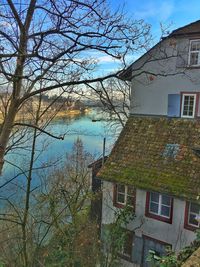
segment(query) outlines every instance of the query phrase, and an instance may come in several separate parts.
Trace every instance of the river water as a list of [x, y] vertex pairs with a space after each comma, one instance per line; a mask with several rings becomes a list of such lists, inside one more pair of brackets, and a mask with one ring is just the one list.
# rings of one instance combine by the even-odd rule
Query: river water
[[[64, 119], [54, 120], [48, 127], [48, 131], [58, 136], [61, 135], [66, 134], [64, 140], [58, 140], [44, 134], [41, 134], [37, 139], [37, 147], [36, 160], [34, 164], [34, 168], [47, 167], [43, 173], [48, 176], [48, 165], [58, 165], [66, 159], [66, 153], [70, 153], [71, 150], [75, 141], [78, 137], [82, 140], [85, 150], [92, 154], [96, 159], [102, 156], [103, 146], [103, 138], [106, 138], [106, 153], [107, 155], [110, 151], [116, 138], [117, 137], [112, 134], [108, 125], [104, 120], [93, 122], [92, 119], [98, 115], [95, 110], [93, 113], [78, 115]], [[27, 172], [30, 159], [30, 152], [27, 145], [31, 145], [31, 139], [28, 139], [23, 145], [25, 149], [22, 147], [12, 151], [13, 152], [6, 156], [6, 163], [4, 164], [3, 175], [1, 178], [0, 187], [0, 197], [5, 196], [16, 195], [16, 190], [23, 187], [23, 182], [25, 178], [24, 174], [20, 174], [25, 170]], [[34, 177], [33, 186], [37, 185], [38, 181], [37, 177], [41, 170], [36, 170], [33, 175]], [[7, 182], [11, 180], [11, 182]]]

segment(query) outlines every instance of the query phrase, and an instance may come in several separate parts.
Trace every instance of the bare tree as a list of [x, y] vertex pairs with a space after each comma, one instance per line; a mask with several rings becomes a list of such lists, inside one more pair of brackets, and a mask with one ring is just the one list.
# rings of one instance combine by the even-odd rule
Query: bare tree
[[182, 44], [176, 37], [176, 30], [169, 35], [170, 25], [164, 26], [160, 24], [161, 33], [160, 42], [149, 49], [143, 54], [137, 54], [141, 56], [138, 61], [137, 58], [131, 65], [120, 74], [118, 78], [111, 78], [104, 81], [100, 81], [95, 84], [88, 84], [88, 86], [91, 90], [91, 96], [95, 95], [101, 103], [102, 110], [107, 112], [110, 116], [111, 120], [111, 125], [116, 125], [117, 122], [123, 127], [129, 114], [130, 104], [131, 102], [131, 109], [139, 105], [135, 101], [134, 96], [135, 92], [133, 88], [139, 85], [145, 86], [150, 84], [157, 80], [164, 78], [178, 79], [182, 76], [196, 84], [199, 80], [198, 76], [193, 75], [188, 68], [188, 43]]
[[120, 126], [120, 128], [124, 126], [129, 115], [130, 104], [131, 90], [131, 86], [130, 82], [121, 80], [116, 78], [112, 78], [103, 82], [103, 81], [99, 82], [95, 85], [88, 85], [88, 86], [92, 91], [91, 90], [92, 97], [96, 97], [97, 101], [100, 101], [101, 105], [101, 110], [105, 113], [107, 114], [107, 119], [109, 124], [116, 127]]
[[[0, 17], [0, 26], [1, 24], [0, 37], [1, 44], [0, 51], [0, 81], [2, 90], [7, 86], [10, 96], [9, 101], [3, 121], [0, 136], [0, 169], [2, 169], [7, 146], [14, 126], [14, 122], [17, 114], [27, 100], [36, 95], [58, 89], [65, 91], [72, 85], [86, 84], [104, 80], [104, 79], [117, 76], [117, 73], [108, 75], [107, 77], [94, 77], [92, 74], [96, 64], [91, 55], [90, 51], [100, 52], [120, 60], [125, 64], [125, 57], [129, 51], [132, 52], [144, 47], [149, 38], [149, 26], [142, 21], [129, 20], [124, 18], [123, 12], [118, 11], [114, 12], [110, 11], [108, 3], [104, 0], [93, 0], [83, 1], [71, 0], [67, 1], [61, 0], [56, 1], [52, 0], [37, 0], [21, 1], [3, 0], [0, 5], [1, 10]], [[42, 88], [38, 85], [45, 81]]]
[[[90, 191], [90, 174], [87, 167], [92, 158], [90, 154], [85, 151], [81, 140], [79, 139], [75, 142], [72, 152], [68, 154], [68, 160], [62, 169], [57, 168], [47, 176], [43, 170], [43, 186], [36, 190], [32, 185], [33, 181], [33, 175], [36, 143], [37, 139], [37, 129], [34, 129], [33, 134], [32, 149], [29, 172], [28, 171], [26, 185], [24, 188], [24, 200], [19, 203], [17, 201], [9, 198], [5, 199], [7, 203], [7, 209], [4, 209], [4, 213], [0, 213], [0, 219], [1, 223], [0, 232], [1, 245], [0, 246], [1, 258], [4, 263], [10, 266], [42, 266], [46, 257], [53, 261], [53, 255], [48, 257], [42, 254], [46, 252], [58, 253], [56, 248], [52, 248], [52, 243], [55, 238], [59, 238], [59, 242], [65, 243], [66, 252], [62, 251], [68, 258], [64, 257], [66, 265], [66, 258], [69, 266], [73, 266], [77, 256], [81, 252], [78, 248], [78, 240], [80, 235], [84, 235], [84, 231], [87, 224], [89, 225], [87, 213], [92, 195]], [[90, 227], [95, 227], [91, 223]], [[42, 177], [42, 171], [39, 176]]]

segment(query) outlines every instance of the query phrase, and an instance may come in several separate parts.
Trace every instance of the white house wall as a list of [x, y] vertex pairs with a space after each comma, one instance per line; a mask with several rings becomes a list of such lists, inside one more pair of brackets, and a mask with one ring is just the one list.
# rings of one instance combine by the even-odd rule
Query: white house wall
[[160, 240], [171, 245], [173, 250], [178, 251], [182, 248], [190, 244], [194, 240], [196, 235], [191, 231], [184, 229], [185, 204], [185, 201], [175, 198], [173, 202], [173, 209], [172, 224], [171, 224], [144, 216], [145, 212], [146, 198], [146, 191], [137, 189], [136, 194], [136, 220], [129, 225], [130, 229], [134, 231], [134, 228], [139, 227], [136, 231], [136, 235], [141, 236], [146, 235], [155, 239]]
[[[136, 212], [135, 210], [136, 217], [133, 221], [128, 224], [128, 229], [134, 231], [137, 236], [142, 237], [143, 234], [154, 239], [159, 240], [171, 245], [173, 250], [178, 251], [182, 248], [190, 244], [194, 240], [196, 236], [194, 232], [184, 229], [184, 223], [185, 201], [175, 198], [174, 199], [172, 224], [146, 217], [145, 215], [146, 195], [146, 191], [138, 189], [136, 191]], [[113, 183], [103, 181], [103, 195], [102, 218], [102, 224], [104, 225], [112, 223], [114, 219], [115, 213], [117, 210], [117, 208], [113, 206]]]
[[102, 224], [105, 225], [109, 224], [113, 222], [115, 217], [115, 213], [117, 210], [113, 205], [113, 187], [112, 183], [104, 181], [103, 183], [103, 187], [102, 206]]
[[[188, 68], [189, 40], [185, 38], [176, 40], [170, 39], [163, 41], [160, 46], [158, 46], [150, 52], [152, 55], [149, 59], [148, 54], [142, 57], [138, 62], [134, 63], [133, 68], [132, 93], [131, 98], [131, 107], [130, 114], [156, 115], [167, 115], [168, 102], [167, 104], [168, 94], [175, 94], [183, 91], [188, 92], [200, 92], [200, 77], [198, 68]], [[171, 45], [171, 43], [175, 42], [175, 46]], [[162, 59], [158, 60], [159, 54]], [[166, 55], [163, 54], [165, 50]]]

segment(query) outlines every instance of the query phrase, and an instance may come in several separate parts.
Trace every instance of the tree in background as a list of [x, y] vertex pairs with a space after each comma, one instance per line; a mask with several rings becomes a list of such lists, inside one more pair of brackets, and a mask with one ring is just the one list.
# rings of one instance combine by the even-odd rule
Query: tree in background
[[[62, 263], [62, 255], [65, 255], [64, 259], [71, 267], [77, 257], [77, 253], [81, 253], [78, 248], [79, 239], [86, 227], [95, 227], [88, 222], [88, 210], [90, 205], [90, 201], [93, 196], [90, 190], [90, 174], [87, 167], [92, 159], [91, 155], [85, 151], [81, 140], [77, 139], [74, 145], [72, 152], [68, 154], [68, 161], [61, 169], [57, 168], [51, 174], [41, 170], [39, 178], [43, 180], [41, 187], [37, 188], [33, 187], [33, 176], [35, 153], [35, 146], [37, 139], [37, 129], [35, 129], [32, 146], [33, 150], [30, 163], [31, 165], [28, 173], [26, 177], [27, 181], [23, 189], [24, 191], [21, 202], [17, 201], [17, 196], [13, 199], [9, 198], [5, 199], [8, 203], [5, 207], [4, 212], [0, 214], [1, 227], [0, 228], [0, 238], [1, 242], [0, 249], [0, 259], [5, 266], [43, 266], [46, 253], [56, 257], [55, 258], [47, 257], [47, 261], [56, 260], [58, 254]], [[57, 247], [54, 237], [59, 241], [62, 236], [61, 244]]]
[[110, 78], [103, 82], [103, 81], [99, 82], [95, 85], [89, 85], [87, 86], [91, 89], [91, 93], [92, 97], [95, 97], [96, 101], [101, 103], [101, 104], [100, 108], [103, 113], [102, 117], [105, 117], [104, 113], [105, 115], [106, 113], [107, 120], [108, 122], [114, 129], [115, 130], [119, 128], [124, 127], [124, 126], [129, 115], [130, 105], [131, 90], [131, 86], [130, 82], [125, 81], [115, 78]]
[[0, 170], [3, 168], [4, 156], [7, 152], [10, 137], [15, 126], [15, 119], [18, 112], [29, 99], [39, 94], [44, 94], [53, 90], [59, 89], [61, 92], [72, 93], [74, 86], [82, 84], [90, 84], [111, 77], [115, 77], [119, 74], [111, 74], [106, 77], [95, 77], [93, 74], [96, 64], [95, 58], [97, 52], [121, 60], [124, 67], [126, 56], [129, 52], [133, 53], [139, 49], [143, 49], [149, 41], [149, 26], [140, 20], [134, 20], [126, 19], [122, 11], [112, 12], [107, 0], [93, 0], [83, 1], [71, 0], [67, 1], [61, 0], [36, 0], [22, 1], [2, 0], [0, 6], [1, 10], [0, 19], [1, 30], [0, 31], [0, 39], [1, 43], [0, 50], [0, 80], [1, 90], [7, 90], [9, 93], [9, 104], [4, 103], [5, 109], [0, 135]]
[[[48, 243], [58, 234], [64, 237], [70, 245], [67, 256], [72, 266], [77, 255], [78, 233], [82, 233], [82, 226], [78, 224], [80, 217], [84, 218], [84, 213], [90, 197], [88, 190], [87, 175], [79, 175], [82, 164], [76, 164], [75, 169], [68, 170], [69, 180], [65, 181], [67, 171], [62, 175], [57, 171], [53, 176], [52, 180], [58, 175], [59, 182], [53, 183], [48, 176], [48, 182], [40, 188], [35, 188], [33, 178], [34, 163], [37, 157], [36, 149], [37, 139], [40, 133], [47, 134], [54, 138], [61, 138], [44, 130], [53, 117], [48, 118], [49, 108], [62, 95], [71, 95], [77, 85], [95, 83], [111, 77], [117, 77], [118, 73], [111, 74], [105, 77], [98, 77], [93, 74], [97, 63], [95, 59], [97, 52], [122, 61], [122, 68], [126, 66], [126, 55], [144, 48], [149, 41], [149, 26], [142, 21], [128, 20], [120, 10], [115, 12], [111, 11], [106, 0], [98, 0], [78, 1], [74, 0], [66, 1], [39, 0], [21, 1], [3, 0], [0, 5], [1, 9], [0, 18], [0, 39], [1, 43], [0, 50], [0, 88], [2, 93], [1, 98], [2, 123], [0, 133], [0, 171], [2, 170], [5, 154], [27, 142], [30, 144], [30, 159], [27, 171], [21, 170], [26, 179], [25, 184], [20, 188], [23, 192], [23, 196], [17, 199], [16, 191], [13, 198], [0, 199], [7, 203], [5, 211], [1, 213], [1, 259], [6, 266], [42, 266]], [[57, 97], [43, 110], [41, 100], [53, 90]], [[17, 116], [21, 111], [31, 114], [29, 122], [20, 120], [16, 121]], [[32, 107], [32, 103], [35, 96], [39, 96], [36, 111]], [[8, 177], [7, 182], [0, 185], [2, 187], [14, 180]], [[47, 114], [47, 123], [41, 123]], [[74, 156], [80, 157], [81, 153]]]

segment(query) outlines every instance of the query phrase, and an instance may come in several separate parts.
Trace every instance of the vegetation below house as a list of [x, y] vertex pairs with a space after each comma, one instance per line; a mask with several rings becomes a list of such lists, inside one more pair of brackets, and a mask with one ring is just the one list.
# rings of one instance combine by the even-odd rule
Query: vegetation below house
[[191, 245], [186, 247], [179, 252], [178, 255], [176, 254], [170, 249], [167, 250], [167, 255], [163, 257], [154, 257], [154, 251], [151, 251], [149, 254], [148, 261], [153, 262], [151, 263], [156, 265], [154, 266], [165, 267], [181, 267], [181, 266], [185, 267], [190, 266], [190, 267], [194, 266], [195, 267], [197, 265], [186, 265], [187, 261], [194, 252], [200, 248], [200, 232], [198, 229], [196, 233], [197, 234], [196, 239], [191, 244]]

